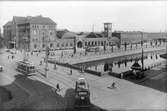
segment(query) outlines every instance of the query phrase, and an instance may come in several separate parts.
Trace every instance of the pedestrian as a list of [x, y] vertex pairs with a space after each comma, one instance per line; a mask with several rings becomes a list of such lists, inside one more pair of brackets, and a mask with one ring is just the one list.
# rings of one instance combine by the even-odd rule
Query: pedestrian
[[56, 62], [54, 65], [54, 69], [57, 69]]
[[12, 60], [14, 58], [13, 54], [12, 56]]
[[60, 87], [58, 82], [56, 86], [58, 92], [59, 90], [60, 92]]
[[40, 65], [42, 65], [42, 61], [40, 61]]
[[72, 68], [70, 71], [70, 75], [72, 75]]
[[9, 60], [9, 55], [8, 58]]
[[123, 73], [119, 74], [121, 75], [121, 79], [123, 79]]
[[112, 83], [112, 88], [117, 88], [115, 86], [115, 82]]

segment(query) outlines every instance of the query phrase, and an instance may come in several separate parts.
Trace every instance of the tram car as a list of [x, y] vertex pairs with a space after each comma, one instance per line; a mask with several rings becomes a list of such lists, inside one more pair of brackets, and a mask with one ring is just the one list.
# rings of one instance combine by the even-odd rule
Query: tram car
[[85, 79], [86, 78], [80, 78], [76, 81], [75, 92], [75, 108], [87, 107], [88, 109], [90, 106], [90, 95], [89, 86]]
[[17, 71], [27, 75], [33, 73], [37, 72], [36, 71], [35, 66], [31, 63], [30, 63], [27, 61], [20, 61], [18, 62], [17, 63], [17, 68], [16, 69]]

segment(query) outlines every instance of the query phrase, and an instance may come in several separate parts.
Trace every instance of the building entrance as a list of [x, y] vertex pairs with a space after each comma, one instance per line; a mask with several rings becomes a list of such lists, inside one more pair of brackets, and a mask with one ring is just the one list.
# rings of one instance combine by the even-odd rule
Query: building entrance
[[77, 44], [77, 48], [82, 48], [83, 46], [82, 47], [82, 42], [80, 40]]

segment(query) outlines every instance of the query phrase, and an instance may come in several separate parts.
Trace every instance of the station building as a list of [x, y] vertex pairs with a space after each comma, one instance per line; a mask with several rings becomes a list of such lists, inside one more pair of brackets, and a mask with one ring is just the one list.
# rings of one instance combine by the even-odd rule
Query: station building
[[36, 16], [32, 17], [33, 16], [22, 17], [14, 16], [12, 20], [13, 21], [8, 21], [3, 27], [4, 37], [8, 48], [15, 48], [20, 50], [33, 51], [45, 50], [47, 45], [51, 50], [57, 50], [72, 49], [76, 51], [79, 50], [83, 50], [87, 47], [100, 46], [107, 46], [115, 44], [115, 39], [117, 42], [117, 38], [112, 38], [112, 24], [110, 23], [104, 23], [104, 33], [93, 33], [95, 32], [87, 33], [82, 33], [78, 34], [67, 30], [57, 30], [56, 28], [57, 24], [54, 21], [47, 17], [40, 16]]
[[110, 47], [112, 47], [119, 48], [129, 44], [133, 45], [134, 44], [141, 44], [141, 38], [143, 35], [143, 40], [147, 42], [151, 42], [155, 43], [159, 39], [163, 40], [163, 41], [167, 39], [167, 34], [165, 33], [142, 33], [138, 31], [139, 32], [121, 32], [117, 31], [113, 32], [112, 29], [112, 23], [104, 23], [104, 30], [103, 32], [77, 33], [72, 32], [67, 30], [68, 29], [62, 30], [57, 30], [57, 24], [51, 19], [47, 17], [44, 17], [40, 15], [41, 16], [37, 16], [31, 17], [33, 16], [22, 17], [14, 16], [12, 20], [13, 21], [8, 21], [3, 27], [4, 37], [6, 42], [6, 46], [9, 48], [15, 48], [20, 50], [33, 51], [38, 51], [45, 50], [47, 46], [52, 50], [62, 50], [71, 49], [75, 51], [73, 52], [85, 50], [88, 47], [102, 47], [104, 50]]

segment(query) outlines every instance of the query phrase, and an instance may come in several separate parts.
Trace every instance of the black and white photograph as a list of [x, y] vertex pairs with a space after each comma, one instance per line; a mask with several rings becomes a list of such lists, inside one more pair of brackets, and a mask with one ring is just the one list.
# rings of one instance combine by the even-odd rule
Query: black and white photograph
[[82, 0], [56, 1], [52, 0], [48, 1], [43, 0], [29, 1], [16, 1], [5, 0], [0, 2], [0, 111], [144, 111], [163, 111], [167, 110], [167, 1], [149, 0], [145, 1], [119, 0], [121, 1], [95, 0], [87, 1]]

